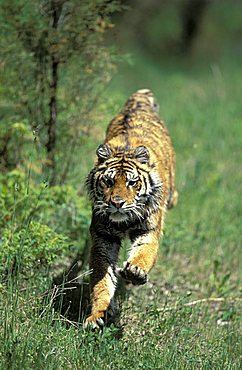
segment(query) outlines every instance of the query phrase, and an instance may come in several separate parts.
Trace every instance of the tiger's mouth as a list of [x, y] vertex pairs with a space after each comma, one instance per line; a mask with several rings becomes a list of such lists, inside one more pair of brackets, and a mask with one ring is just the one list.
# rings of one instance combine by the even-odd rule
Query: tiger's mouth
[[110, 220], [114, 222], [120, 222], [127, 221], [129, 218], [128, 214], [124, 211], [126, 210], [122, 208], [118, 208], [111, 206], [108, 210]]
[[129, 216], [127, 214], [119, 212], [118, 210], [117, 212], [113, 213], [110, 214], [109, 217], [111, 221], [116, 222], [123, 222], [128, 220], [129, 218]]
[[126, 205], [119, 208], [118, 208], [111, 204], [106, 202], [101, 201], [97, 201], [94, 205], [94, 211], [96, 215], [100, 217], [104, 216], [108, 216], [109, 220], [111, 221], [119, 223], [124, 222], [132, 222], [136, 220], [142, 221], [144, 219], [145, 215], [145, 203], [143, 202], [139, 204], [126, 204]]

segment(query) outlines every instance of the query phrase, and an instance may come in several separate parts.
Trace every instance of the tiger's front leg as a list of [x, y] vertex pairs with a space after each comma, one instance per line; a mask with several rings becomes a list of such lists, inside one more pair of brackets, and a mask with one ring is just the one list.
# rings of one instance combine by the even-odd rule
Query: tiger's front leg
[[146, 232], [138, 233], [133, 232], [131, 235], [132, 248], [128, 260], [124, 264], [123, 268], [119, 270], [120, 275], [126, 280], [131, 283], [135, 285], [141, 285], [146, 283], [148, 278], [148, 274], [155, 262], [157, 257], [159, 246], [159, 239], [160, 239], [163, 220], [161, 219], [156, 223], [156, 227], [152, 228]]
[[115, 271], [119, 251], [121, 243], [119, 237], [113, 237], [110, 235], [103, 235], [96, 231], [95, 232], [91, 226], [92, 244], [90, 263], [90, 268], [92, 269], [92, 273], [90, 281], [91, 293], [91, 315], [86, 319], [84, 327], [99, 328], [104, 325], [105, 315], [110, 305], [115, 292], [117, 279]]

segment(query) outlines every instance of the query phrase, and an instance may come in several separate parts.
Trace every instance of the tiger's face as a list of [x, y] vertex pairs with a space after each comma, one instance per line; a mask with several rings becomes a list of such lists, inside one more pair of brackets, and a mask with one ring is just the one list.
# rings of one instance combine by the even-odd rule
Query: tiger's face
[[97, 201], [96, 205], [99, 209], [100, 205], [103, 212], [110, 214], [109, 215], [110, 220], [117, 222], [124, 221], [134, 217], [131, 216], [135, 214], [138, 218], [142, 216], [142, 212], [144, 204], [142, 199], [141, 203], [141, 196], [142, 182], [137, 170], [135, 167], [128, 171], [122, 170], [115, 170], [112, 166], [106, 170], [100, 178], [99, 186], [100, 192], [103, 194], [101, 203]]
[[148, 170], [149, 152], [145, 147], [137, 147], [132, 156], [126, 157], [112, 154], [109, 147], [104, 143], [97, 150], [97, 154], [99, 159], [99, 163], [90, 174], [88, 180], [89, 191], [93, 200], [93, 206], [95, 214], [100, 216], [104, 215], [108, 216], [111, 221], [116, 222], [125, 222], [137, 220], [142, 221], [144, 215], [148, 210], [147, 206], [153, 202], [153, 205], [158, 202], [161, 186], [160, 180]]

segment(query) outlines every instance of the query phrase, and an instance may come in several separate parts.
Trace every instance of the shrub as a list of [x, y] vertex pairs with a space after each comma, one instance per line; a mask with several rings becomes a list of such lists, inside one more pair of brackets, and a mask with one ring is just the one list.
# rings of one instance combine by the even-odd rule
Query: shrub
[[12, 232], [11, 228], [4, 229], [2, 237], [0, 241], [0, 260], [1, 264], [0, 271], [6, 271], [10, 266], [10, 269], [17, 269], [26, 274], [34, 272], [34, 270], [51, 265], [56, 258], [69, 252], [70, 246], [70, 240], [68, 243], [68, 238], [55, 232], [47, 226], [36, 222], [32, 222], [25, 228], [23, 228], [16, 232]]
[[38, 268], [51, 265], [57, 256], [62, 258], [75, 252], [79, 252], [86, 246], [88, 235], [88, 231], [90, 216], [90, 208], [85, 197], [78, 195], [77, 191], [71, 186], [56, 186], [49, 188], [47, 183], [37, 184], [20, 171], [14, 170], [0, 176], [0, 229], [2, 236], [0, 240], [0, 259], [2, 267], [0, 269], [5, 271], [8, 266], [12, 268], [20, 265], [20, 271], [27, 272], [30, 268], [34, 271]]

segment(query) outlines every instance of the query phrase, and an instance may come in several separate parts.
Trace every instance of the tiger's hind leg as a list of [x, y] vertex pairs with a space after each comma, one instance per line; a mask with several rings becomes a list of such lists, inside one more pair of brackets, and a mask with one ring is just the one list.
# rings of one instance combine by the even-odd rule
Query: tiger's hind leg
[[174, 191], [171, 190], [168, 201], [167, 202], [167, 209], [171, 209], [171, 208], [175, 207], [178, 201], [178, 192], [176, 190]]
[[167, 202], [167, 209], [170, 209], [177, 205], [178, 199], [178, 193], [175, 189], [175, 154], [173, 151], [172, 157], [172, 161], [170, 169], [169, 178], [170, 176], [170, 185], [168, 197]]

